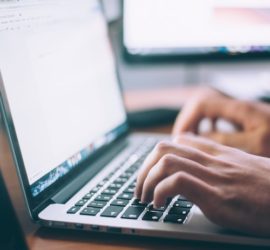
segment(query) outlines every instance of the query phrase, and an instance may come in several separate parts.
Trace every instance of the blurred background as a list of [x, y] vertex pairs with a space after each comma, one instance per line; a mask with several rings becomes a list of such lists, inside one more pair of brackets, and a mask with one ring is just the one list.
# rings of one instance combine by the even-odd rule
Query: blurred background
[[252, 99], [270, 95], [270, 0], [264, 0], [181, 0], [122, 0], [103, 0], [105, 10], [110, 29], [110, 34], [117, 57], [117, 61], [124, 90], [137, 90], [154, 89], [178, 86], [187, 86], [210, 85], [222, 90], [235, 97]]

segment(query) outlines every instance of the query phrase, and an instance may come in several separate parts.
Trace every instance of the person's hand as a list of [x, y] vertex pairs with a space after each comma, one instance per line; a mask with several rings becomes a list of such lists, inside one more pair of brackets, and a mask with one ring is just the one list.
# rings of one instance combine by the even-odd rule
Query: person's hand
[[[239, 148], [253, 154], [264, 156], [270, 156], [270, 105], [257, 102], [252, 102], [236, 100], [224, 95], [221, 93], [211, 89], [206, 89], [205, 91], [201, 91], [190, 100], [179, 115], [177, 119], [173, 130], [173, 134], [176, 135], [186, 132], [191, 132], [214, 140], [225, 145]], [[235, 132], [227, 133], [218, 132], [215, 128], [215, 123], [220, 118], [227, 120], [234, 124], [237, 129]], [[205, 118], [209, 118], [212, 122], [212, 132], [201, 134], [198, 129], [200, 122]]]
[[154, 150], [150, 153], [138, 175], [135, 196], [145, 202], [149, 202], [153, 200], [155, 206], [160, 207], [164, 205], [167, 198], [180, 194], [198, 206], [211, 221], [221, 226], [231, 229], [262, 236], [270, 236], [270, 159], [258, 156], [252, 155], [234, 148], [227, 147], [204, 138], [191, 135], [182, 135], [177, 137], [176, 142], [172, 143], [162, 142], [157, 145]]

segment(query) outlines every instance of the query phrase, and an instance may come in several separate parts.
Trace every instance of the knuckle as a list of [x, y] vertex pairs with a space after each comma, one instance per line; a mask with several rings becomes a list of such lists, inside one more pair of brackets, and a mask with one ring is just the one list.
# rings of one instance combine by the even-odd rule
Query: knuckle
[[173, 140], [174, 143], [181, 143], [181, 135], [178, 135], [174, 137]]
[[176, 176], [172, 182], [172, 185], [175, 186], [179, 185], [181, 182], [181, 184], [185, 182], [186, 178], [186, 174], [182, 172], [178, 172], [176, 175]]
[[170, 154], [167, 154], [163, 156], [160, 161], [160, 165], [161, 169], [167, 169], [168, 167], [169, 166], [174, 163], [174, 156]]
[[178, 144], [182, 144], [187, 137], [187, 136], [183, 134], [178, 134], [180, 135], [175, 136], [173, 140], [174, 143]]
[[165, 152], [170, 148], [170, 144], [166, 142], [160, 142], [156, 145], [155, 150], [156, 151], [159, 153], [163, 153]]
[[159, 165], [159, 173], [162, 175], [166, 175], [168, 171], [168, 165], [163, 163]]

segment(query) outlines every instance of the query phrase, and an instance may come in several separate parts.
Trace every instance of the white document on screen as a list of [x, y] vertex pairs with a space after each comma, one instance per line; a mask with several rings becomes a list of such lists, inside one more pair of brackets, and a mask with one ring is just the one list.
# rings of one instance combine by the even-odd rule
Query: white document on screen
[[125, 115], [119, 91], [111, 48], [106, 41], [107, 31], [101, 15], [101, 10], [96, 0], [58, 0], [54, 1], [44, 0], [28, 0], [11, 3], [0, 3], [0, 41], [0, 67], [17, 135], [30, 184], [34, 182], [73, 155], [81, 150], [95, 140], [125, 121]]

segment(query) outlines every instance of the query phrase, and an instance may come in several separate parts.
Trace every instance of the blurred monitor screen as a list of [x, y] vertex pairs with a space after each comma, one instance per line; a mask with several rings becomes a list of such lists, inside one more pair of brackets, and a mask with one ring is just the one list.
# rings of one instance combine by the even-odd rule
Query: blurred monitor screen
[[270, 0], [166, 0], [124, 0], [123, 9], [123, 20], [124, 24], [123, 31], [123, 36], [124, 46], [129, 55], [139, 55], [143, 56], [160, 55], [196, 56], [215, 55], [253, 55], [266, 54], [270, 55]]

